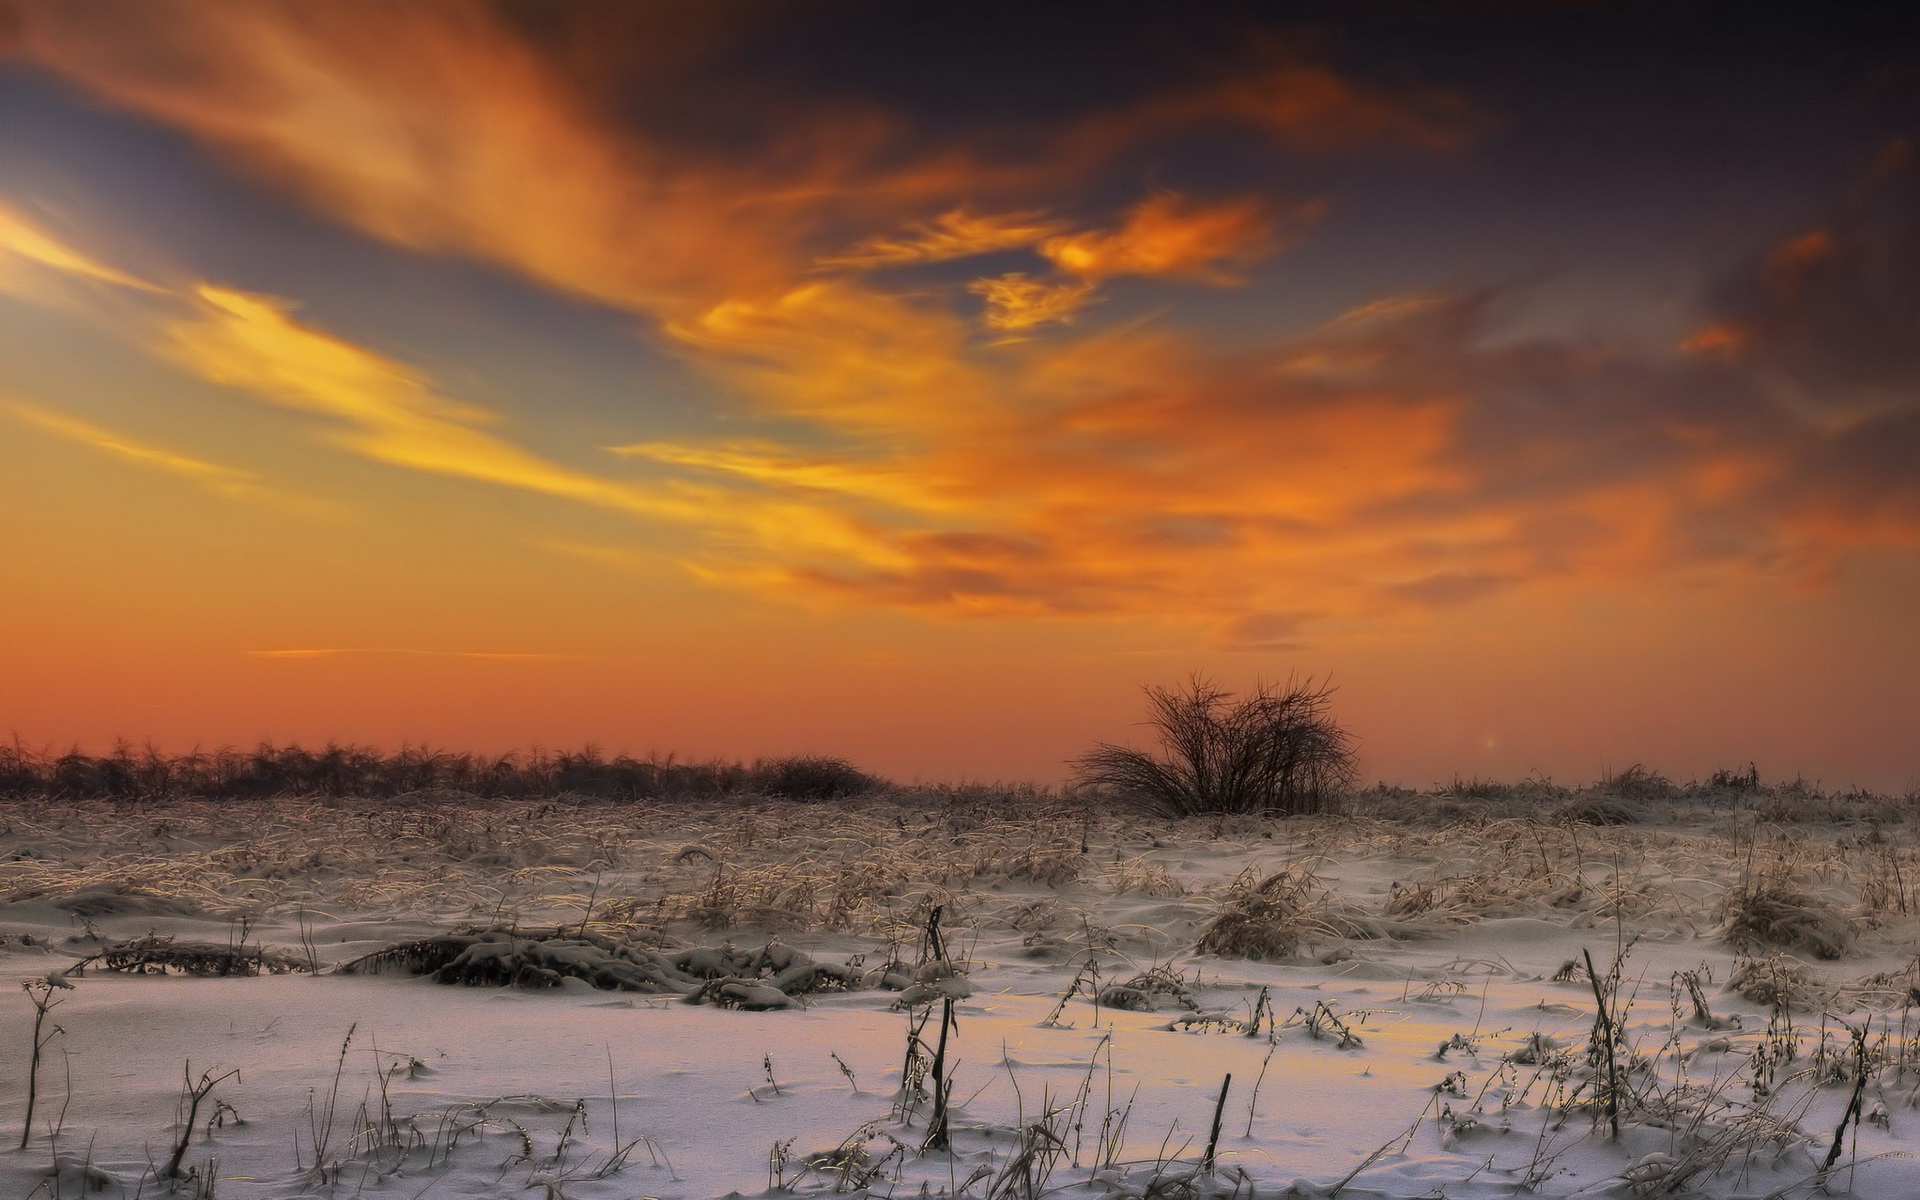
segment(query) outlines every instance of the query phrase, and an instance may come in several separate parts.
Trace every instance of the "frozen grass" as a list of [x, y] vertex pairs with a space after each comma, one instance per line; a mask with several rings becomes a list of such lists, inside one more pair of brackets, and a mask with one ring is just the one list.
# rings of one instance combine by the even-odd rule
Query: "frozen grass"
[[[1919, 914], [1920, 857], [1901, 823], [1774, 821], [1798, 791], [1700, 790], [1644, 813], [1650, 824], [1590, 823], [1594, 804], [1628, 801], [1536, 783], [1506, 789], [1478, 783], [1421, 795], [1376, 790], [1350, 799], [1343, 812], [1309, 818], [1203, 817], [1171, 822], [1102, 810], [1044, 790], [893, 789], [834, 803], [789, 803], [746, 794], [708, 799], [492, 801], [439, 793], [386, 801], [293, 796], [270, 801], [173, 800], [161, 803], [43, 797], [0, 802], [0, 901], [58, 905], [79, 925], [130, 914], [215, 916], [238, 922], [305, 910], [354, 911], [452, 922], [547, 921], [656, 945], [728, 931], [885, 934], [944, 902], [959, 924], [1016, 919], [998, 893], [1032, 888], [1080, 906], [1106, 895], [1167, 900], [1197, 923], [1212, 914], [1228, 918], [1213, 942], [1235, 953], [1290, 954], [1288, 924], [1318, 938], [1429, 932], [1496, 917], [1533, 916], [1596, 926], [1624, 918], [1667, 931], [1699, 929], [1717, 910], [1738, 940], [1821, 955], [1846, 951], [1850, 927], [1871, 934]], [[1336, 878], [1311, 902], [1278, 883], [1259, 891], [1283, 860], [1335, 855], [1398, 864], [1390, 895], [1344, 894]], [[1905, 812], [1896, 800], [1820, 797], [1822, 812]], [[1197, 855], [1221, 856], [1233, 862], [1225, 880], [1191, 867]], [[1728, 894], [1728, 878], [1763, 878]]]
[[1334, 902], [1309, 868], [1290, 867], [1259, 878], [1245, 872], [1231, 884], [1219, 912], [1203, 927], [1195, 947], [1200, 953], [1273, 962], [1292, 958], [1313, 945], [1347, 938], [1378, 936], [1378, 929], [1358, 914]]
[[[696, 1003], [710, 1002], [736, 1007], [786, 1007], [793, 997], [818, 992], [851, 990], [869, 982], [857, 968], [821, 962], [792, 947], [771, 941], [757, 951], [742, 951], [731, 946], [695, 947], [673, 952], [660, 951], [619, 938], [572, 929], [527, 930], [499, 927], [463, 931], [393, 944], [336, 966], [340, 974], [400, 973], [431, 976], [437, 983], [475, 986], [560, 987], [566, 979], [577, 980], [599, 990], [674, 994]], [[871, 981], [883, 985], [888, 976], [881, 970]]]
[[1841, 958], [1854, 943], [1855, 927], [1830, 901], [1801, 889], [1777, 876], [1765, 876], [1731, 887], [1721, 905], [1728, 941], [1741, 950], [1792, 950], [1828, 960]]
[[[1304, 1175], [1303, 1195], [1564, 1194], [1563, 1174], [1608, 1195], [1807, 1193], [1896, 1141], [1919, 1116], [1919, 860], [1909, 801], [1784, 788], [1676, 785], [1624, 773], [1595, 788], [1457, 782], [1427, 794], [1375, 789], [1321, 816], [1146, 819], [1037, 789], [881, 789], [850, 800], [787, 802], [749, 791], [701, 797], [489, 799], [438, 791], [391, 800], [304, 795], [267, 800], [18, 798], [0, 803], [0, 966], [28, 983], [79, 959], [217, 976], [271, 965], [388, 967], [397, 978], [146, 980], [82, 976], [55, 1016], [97, 1043], [111, 1034], [96, 995], [164, 1013], [171, 1060], [141, 1059], [152, 1120], [134, 1130], [129, 1106], [89, 1109], [90, 1090], [109, 1090], [99, 1049], [49, 1042], [31, 1151], [43, 1195], [163, 1193], [155, 1180], [182, 1143], [175, 1195], [220, 1181], [220, 1196], [412, 1195], [445, 1174], [440, 1190], [580, 1200], [741, 1190], [741, 1163], [793, 1192], [1091, 1197], [1274, 1194]], [[223, 1075], [254, 996], [271, 997], [275, 1036], [310, 1038], [316, 1008], [387, 1000], [386, 1030], [486, 1029], [463, 1070], [493, 1054], [540, 1096], [438, 1075], [432, 1057], [369, 1048], [363, 1034], [344, 1085], [323, 1048], [291, 1089]], [[616, 1085], [593, 1096], [575, 1059], [604, 1035], [610, 1029], [663, 1056], [685, 1037], [696, 1050], [640, 1119]], [[934, 1106], [928, 1080], [949, 1000], [957, 1013], [950, 1151], [927, 1151]], [[651, 1141], [701, 1079], [746, 1070], [669, 1138]], [[297, 1145], [262, 1095], [315, 1096]], [[177, 1089], [184, 1114], [201, 1080], [213, 1080], [183, 1144], [165, 1114]], [[1909, 1196], [1914, 1179], [1861, 1169], [1860, 1196]], [[47, 1124], [72, 1099], [103, 1155]], [[34, 1011], [16, 1002], [17, 1035], [0, 1046], [14, 1082]], [[1228, 1073], [1226, 1135], [1209, 1170], [1208, 1131]], [[194, 997], [236, 988], [217, 1017], [192, 1024]], [[925, 930], [938, 909], [949, 951], [929, 962]], [[1602, 979], [1555, 964], [1591, 947]], [[1331, 1108], [1342, 1132], [1294, 1132]], [[224, 1155], [273, 1183], [236, 1181]], [[1374, 1141], [1344, 1146], [1348, 1120]]]
[[76, 970], [98, 963], [105, 970], [138, 974], [181, 974], [202, 977], [257, 976], [263, 972], [280, 974], [308, 970], [310, 966], [296, 955], [258, 945], [181, 941], [171, 935], [153, 934], [113, 943], [98, 953], [79, 960]]

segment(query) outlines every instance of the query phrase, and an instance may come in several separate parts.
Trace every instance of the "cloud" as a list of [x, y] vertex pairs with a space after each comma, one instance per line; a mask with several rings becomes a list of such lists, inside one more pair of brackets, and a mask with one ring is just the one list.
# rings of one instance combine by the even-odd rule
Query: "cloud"
[[26, 299], [44, 298], [46, 277], [62, 280], [78, 280], [152, 294], [165, 289], [104, 263], [60, 239], [10, 205], [0, 201], [0, 294], [10, 294]]
[[[145, 342], [160, 356], [201, 379], [334, 422], [330, 440], [368, 457], [412, 469], [466, 478], [644, 515], [684, 517], [694, 499], [669, 496], [553, 463], [486, 429], [499, 421], [493, 413], [442, 395], [423, 373], [300, 321], [287, 300], [201, 283], [178, 291], [143, 280], [76, 250], [0, 204], [0, 282], [9, 259], [25, 260], [56, 275], [137, 290], [154, 302], [135, 312], [101, 309], [111, 328]], [[74, 417], [23, 403], [11, 403], [3, 410], [22, 422], [127, 460], [192, 480], [211, 492], [233, 499], [266, 500], [305, 509], [311, 504], [283, 495], [252, 474], [144, 443]], [[69, 304], [65, 295], [32, 289], [18, 292], [20, 298], [48, 304]]]
[[1904, 157], [1880, 164], [1873, 175], [1811, 225], [1783, 237], [1748, 258], [1719, 283], [1711, 299], [1713, 320], [1688, 340], [1688, 349], [1716, 353], [1762, 372], [1789, 402], [1822, 419], [1845, 422], [1920, 406], [1920, 246], [1920, 174]]
[[226, 499], [249, 502], [267, 502], [286, 507], [307, 509], [312, 506], [270, 487], [255, 473], [185, 455], [135, 439], [126, 434], [36, 405], [15, 401], [0, 403], [0, 410], [18, 421], [42, 431], [91, 448], [127, 462], [186, 480], [206, 491]]
[[1180, 102], [1199, 115], [1238, 118], [1292, 149], [1321, 153], [1384, 145], [1405, 146], [1431, 152], [1452, 152], [1479, 138], [1490, 126], [1489, 116], [1459, 92], [1436, 88], [1389, 89], [1369, 84], [1323, 64], [1287, 57], [1284, 51], [1268, 51], [1275, 58], [1265, 68], [1232, 77], [1211, 88], [1197, 91]]
[[732, 299], [666, 328], [706, 371], [744, 393], [761, 412], [808, 419], [839, 432], [869, 436], [928, 433], [969, 419], [980, 398], [984, 370], [967, 357], [969, 329], [961, 315], [923, 299], [887, 294], [842, 279], [807, 283], [762, 300]]
[[[770, 105], [725, 139], [621, 116], [686, 105], [672, 44], [596, 36], [597, 9], [563, 18], [536, 41], [479, 4], [213, 4], [26, 4], [21, 51], [129, 109], [181, 128], [347, 225], [414, 252], [468, 256], [638, 316], [710, 386], [731, 427], [727, 437], [650, 438], [614, 448], [632, 480], [565, 465], [519, 445], [497, 416], [448, 394], [423, 370], [319, 328], [287, 301], [212, 285], [169, 293], [167, 316], [143, 332], [168, 360], [198, 377], [302, 414], [350, 451], [399, 466], [620, 511], [687, 532], [678, 560], [696, 575], [777, 599], [983, 618], [1070, 614], [1191, 620], [1245, 645], [1290, 644], [1305, 634], [1273, 614], [1325, 613], [1378, 622], [1521, 588], [1650, 579], [1686, 572], [1819, 573], [1856, 548], [1913, 538], [1915, 228], [1895, 162], [1875, 192], [1784, 237], [1725, 281], [1688, 353], [1665, 357], [1613, 346], [1518, 336], [1500, 315], [1514, 288], [1381, 296], [1318, 327], [1222, 347], [1169, 316], [1103, 325], [1091, 303], [1110, 282], [1236, 284], [1323, 212], [1284, 198], [1155, 192], [1110, 221], [1091, 216], [1085, 196], [1161, 147], [1201, 130], [1291, 154], [1459, 151], [1490, 127], [1487, 116], [1453, 91], [1386, 87], [1270, 46], [1206, 79], [1035, 128], [942, 133], [855, 98]], [[625, 55], [653, 55], [625, 109], [577, 83], [580, 54]], [[1028, 270], [909, 273], [888, 269], [1031, 250]], [[8, 245], [13, 258], [83, 279], [113, 269]]]
[[[746, 496], [685, 480], [657, 487], [572, 468], [535, 454], [494, 429], [501, 423], [495, 413], [443, 394], [422, 371], [302, 321], [286, 299], [201, 283], [173, 290], [152, 286], [154, 302], [137, 310], [97, 309], [103, 324], [189, 374], [252, 398], [324, 420], [323, 438], [358, 455], [408, 469], [482, 482], [698, 529], [717, 555], [766, 554], [877, 564], [895, 557], [862, 517], [776, 495]], [[760, 323], [742, 310], [709, 314], [704, 333], [748, 360], [811, 350], [844, 361], [844, 382], [857, 382], [869, 369], [883, 372], [879, 383], [912, 384], [914, 377], [886, 378], [887, 345], [874, 348], [869, 362], [828, 335], [832, 323], [863, 307], [863, 294], [820, 285], [771, 305]], [[229, 498], [273, 499], [293, 507], [310, 509], [245, 473], [148, 445], [71, 417], [23, 404], [9, 410], [18, 419], [121, 457], [186, 477]], [[626, 455], [678, 466], [703, 465], [688, 453], [642, 447], [625, 449]], [[878, 337], [891, 336], [884, 307], [869, 314], [868, 327]], [[736, 452], [728, 478], [738, 482], [749, 459]], [[838, 394], [828, 380], [813, 388], [825, 402]], [[861, 427], [859, 414], [849, 410], [840, 416], [850, 427]], [[756, 351], [754, 342], [762, 329], [777, 335]], [[836, 468], [840, 491], [855, 474]], [[790, 486], [797, 478], [790, 466], [779, 481]], [[71, 259], [47, 253], [66, 272]], [[89, 267], [111, 275], [114, 269], [92, 262]], [[927, 347], [937, 359], [942, 340]]]
[[370, 458], [417, 470], [472, 479], [610, 508], [646, 513], [679, 510], [631, 486], [555, 464], [479, 427], [496, 421], [491, 413], [438, 394], [421, 374], [395, 361], [298, 321], [284, 300], [201, 284], [195, 291], [191, 315], [165, 323], [158, 346], [162, 355], [199, 377], [295, 410], [327, 418], [336, 423], [330, 439]]
[[[1187, 278], [1216, 283], [1234, 282], [1236, 270], [1257, 262], [1278, 248], [1275, 214], [1268, 203], [1255, 197], [1203, 205], [1171, 193], [1155, 193], [1133, 209], [1119, 228], [1109, 232], [1090, 231], [1051, 238], [1042, 243], [1039, 251], [1063, 272], [1089, 281], [1127, 275], [1161, 278]], [[1292, 214], [1299, 221], [1311, 220], [1319, 214], [1319, 206], [1306, 206]]]
[[1224, 126], [1241, 128], [1292, 152], [1318, 155], [1401, 149], [1440, 154], [1455, 153], [1482, 138], [1495, 125], [1491, 116], [1459, 91], [1423, 86], [1390, 88], [1303, 56], [1297, 49], [1267, 41], [1255, 46], [1242, 61], [1226, 66], [1208, 81], [1142, 98], [1131, 106], [1087, 118], [1072, 139], [1090, 158], [1120, 145]]
[[999, 276], [978, 279], [968, 286], [972, 293], [981, 297], [984, 305], [981, 321], [989, 329], [1010, 334], [1023, 333], [1045, 324], [1069, 322], [1073, 315], [1092, 300], [1096, 284], [1089, 281], [1055, 282], [1031, 278], [1020, 271]]
[[402, 5], [316, 6], [275, 2], [233, 6], [166, 0], [114, 3], [95, 5], [21, 4], [20, 53], [64, 72], [110, 100], [192, 132], [255, 172], [288, 187], [314, 206], [382, 239], [423, 252], [465, 254], [507, 265], [548, 286], [639, 311], [658, 312], [719, 294], [777, 284], [800, 264], [792, 232], [815, 208], [839, 164], [834, 146], [801, 151], [787, 178], [775, 180], [736, 166], [671, 155], [658, 145], [618, 130], [592, 100], [571, 87], [563, 71], [479, 4], [432, 2]]
[[[1452, 149], [1472, 135], [1474, 112], [1451, 93], [1368, 85], [1330, 66], [1271, 52], [1213, 78], [1037, 129], [1000, 130], [967, 140], [912, 126], [878, 101], [816, 101], [788, 94], [755, 106], [742, 144], [719, 144], [621, 119], [621, 102], [684, 112], [680, 89], [718, 39], [719, 16], [691, 30], [681, 8], [577, 9], [548, 22], [538, 42], [482, 3], [432, 0], [402, 5], [210, 4], [184, 0], [108, 0], [86, 5], [20, 0], [16, 52], [127, 108], [184, 130], [346, 224], [405, 248], [495, 262], [545, 286], [658, 318], [678, 321], [728, 299], [763, 300], [788, 288], [821, 260], [847, 267], [937, 261], [1033, 243], [1056, 231], [1034, 211], [1052, 194], [1079, 192], [1089, 173], [1199, 127], [1248, 126], [1303, 154], [1365, 145]], [[1205, 273], [1194, 249], [1167, 255], [1139, 246], [1125, 258], [1153, 274]], [[625, 96], [597, 96], [581, 80], [617, 73]], [[1231, 269], [1240, 259], [1223, 249], [1218, 265]]]
[[[1516, 588], [1601, 585], [1691, 572], [1815, 575], [1858, 546], [1906, 543], [1920, 518], [1920, 498], [1897, 475], [1920, 426], [1879, 427], [1874, 464], [1851, 439], [1826, 436], [1771, 403], [1748, 373], [1729, 364], [1647, 359], [1599, 347], [1502, 336], [1500, 310], [1517, 298], [1500, 289], [1381, 298], [1296, 337], [1228, 356], [1181, 332], [1133, 327], [1011, 347], [991, 366], [974, 363], [949, 380], [937, 423], [798, 460], [765, 446], [748, 453], [653, 445], [649, 456], [682, 463], [727, 486], [784, 491], [808, 507], [857, 518], [867, 550], [838, 561], [764, 553], [708, 563], [705, 576], [769, 594], [965, 617], [1158, 615], [1216, 624], [1226, 644], [1295, 644], [1296, 633], [1252, 638], [1261, 614], [1311, 611], [1370, 621], [1481, 601]], [[763, 379], [787, 386], [770, 359]], [[909, 387], [893, 403], [916, 402]]]
[[875, 235], [864, 240], [846, 252], [821, 258], [820, 265], [846, 267], [882, 267], [941, 262], [1034, 245], [1060, 232], [1062, 224], [1033, 213], [977, 215], [963, 207], [948, 211], [930, 221], [912, 223], [900, 232]]

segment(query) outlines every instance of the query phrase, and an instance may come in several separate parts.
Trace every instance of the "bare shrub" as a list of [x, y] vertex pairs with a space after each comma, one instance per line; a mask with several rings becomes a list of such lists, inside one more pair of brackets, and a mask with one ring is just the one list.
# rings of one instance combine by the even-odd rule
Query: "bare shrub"
[[1158, 755], [1103, 742], [1074, 762], [1078, 782], [1129, 806], [1169, 818], [1203, 814], [1299, 814], [1321, 811], [1332, 797], [1350, 788], [1356, 779], [1351, 736], [1330, 714], [1331, 688], [1308, 681], [1278, 686], [1262, 682], [1243, 698], [1197, 675], [1181, 689], [1151, 685], [1144, 689], [1162, 753]]
[[865, 794], [879, 788], [881, 780], [858, 769], [844, 759], [826, 756], [792, 756], [758, 763], [753, 770], [753, 787], [767, 796], [784, 799], [814, 801], [833, 800]]

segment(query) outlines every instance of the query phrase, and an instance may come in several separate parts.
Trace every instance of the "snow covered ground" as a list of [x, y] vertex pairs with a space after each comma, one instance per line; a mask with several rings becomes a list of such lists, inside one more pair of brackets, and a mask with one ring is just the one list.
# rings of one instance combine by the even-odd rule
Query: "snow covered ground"
[[[1485, 795], [1371, 795], [1340, 817], [1166, 821], [1088, 812], [1042, 795], [927, 791], [829, 806], [756, 801], [499, 804], [431, 794], [394, 802], [191, 803], [9, 802], [0, 821], [0, 1196], [370, 1196], [693, 1197], [865, 1191], [880, 1195], [1127, 1196], [1805, 1196], [1819, 1189], [1891, 1200], [1920, 1194], [1920, 1020], [1913, 1020], [1920, 852], [1901, 803], [1811, 796], [1538, 794], [1508, 789]], [[152, 937], [148, 959], [262, 946], [283, 970], [230, 978], [111, 970]], [[549, 986], [450, 986], [407, 969], [443, 966], [464, 947], [463, 970], [501, 969]], [[330, 971], [363, 955], [463, 928], [499, 933], [392, 957], [383, 973]], [[19, 1152], [37, 997], [50, 1004], [29, 1145]], [[208, 1079], [173, 1180], [165, 1176], [194, 1083]], [[926, 1147], [942, 1093], [948, 1098], [951, 1150]], [[665, 991], [605, 990], [578, 976], [656, 980]], [[954, 1013], [937, 1087], [931, 1069], [947, 998]], [[925, 934], [938, 905], [944, 947]]]

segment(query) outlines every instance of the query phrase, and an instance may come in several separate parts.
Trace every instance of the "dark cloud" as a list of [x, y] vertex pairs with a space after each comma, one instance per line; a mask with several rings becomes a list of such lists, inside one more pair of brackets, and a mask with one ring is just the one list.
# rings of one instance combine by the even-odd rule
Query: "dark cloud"
[[1824, 216], [1748, 258], [1720, 284], [1712, 299], [1717, 321], [1697, 344], [1738, 359], [1778, 383], [1794, 401], [1823, 414], [1846, 418], [1920, 405], [1920, 174], [1912, 164], [1909, 143], [1897, 142], [1885, 153], [1872, 178]]

